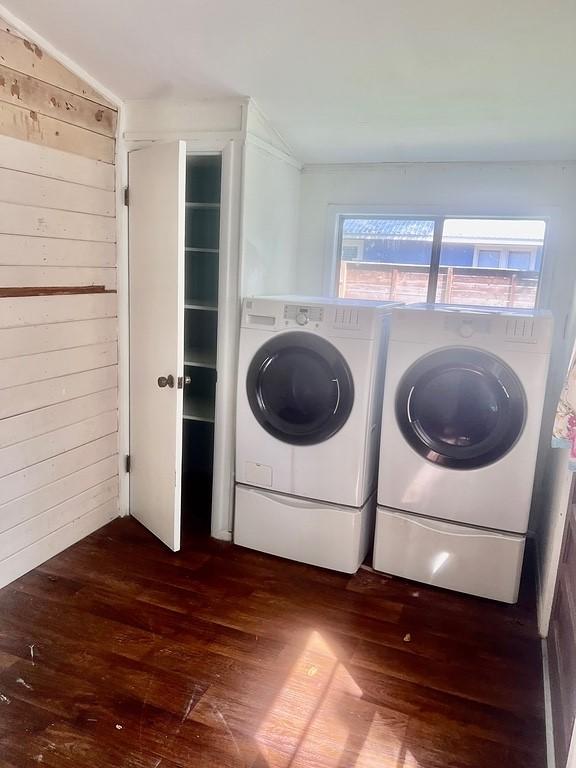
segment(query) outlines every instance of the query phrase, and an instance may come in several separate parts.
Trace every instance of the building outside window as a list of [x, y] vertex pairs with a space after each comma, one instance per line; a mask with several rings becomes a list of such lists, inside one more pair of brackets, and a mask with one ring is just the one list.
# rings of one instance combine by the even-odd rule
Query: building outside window
[[338, 293], [341, 297], [380, 300], [419, 301], [501, 307], [532, 308], [536, 306], [540, 278], [546, 224], [543, 220], [525, 219], [479, 219], [436, 217], [341, 216], [339, 223], [339, 247], [340, 263]]

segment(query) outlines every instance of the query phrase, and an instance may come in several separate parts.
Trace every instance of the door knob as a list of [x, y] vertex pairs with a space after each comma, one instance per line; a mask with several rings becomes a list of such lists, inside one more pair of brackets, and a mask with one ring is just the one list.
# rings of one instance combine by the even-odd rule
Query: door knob
[[174, 378], [171, 374], [166, 377], [162, 376], [158, 378], [157, 382], [159, 387], [163, 388], [167, 386], [170, 388], [174, 388]]

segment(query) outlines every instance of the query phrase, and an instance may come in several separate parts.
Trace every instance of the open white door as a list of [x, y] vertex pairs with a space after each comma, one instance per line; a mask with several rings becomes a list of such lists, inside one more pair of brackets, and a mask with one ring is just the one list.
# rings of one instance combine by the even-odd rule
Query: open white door
[[175, 552], [180, 547], [182, 431], [183, 391], [181, 378], [183, 374], [185, 205], [186, 146], [183, 141], [156, 145], [129, 153], [129, 261], [130, 285], [130, 513]]

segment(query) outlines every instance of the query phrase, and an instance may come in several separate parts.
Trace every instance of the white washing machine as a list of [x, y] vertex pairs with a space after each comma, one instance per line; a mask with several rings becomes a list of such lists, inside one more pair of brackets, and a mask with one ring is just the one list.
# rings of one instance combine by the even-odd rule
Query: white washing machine
[[409, 307], [394, 312], [391, 325], [383, 408], [378, 487], [378, 505], [373, 566], [378, 570], [456, 590], [510, 602], [517, 599], [530, 506], [553, 327], [549, 312], [492, 311], [426, 305]]
[[387, 322], [392, 306], [335, 299], [285, 296], [245, 299], [242, 310], [237, 397], [236, 492], [234, 540], [238, 544], [292, 559], [347, 572], [355, 572], [366, 555], [372, 537]]

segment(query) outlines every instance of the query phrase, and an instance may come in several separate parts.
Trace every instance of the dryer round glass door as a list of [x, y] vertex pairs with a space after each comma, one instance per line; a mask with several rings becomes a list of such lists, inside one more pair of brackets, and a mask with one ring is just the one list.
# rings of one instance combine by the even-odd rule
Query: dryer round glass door
[[517, 376], [507, 364], [489, 353], [469, 348], [448, 348], [427, 355], [411, 366], [401, 379], [396, 396], [396, 418], [406, 440], [422, 456], [430, 462], [454, 469], [472, 469], [488, 465], [500, 459], [512, 448], [522, 433], [526, 415], [526, 400], [523, 388]]
[[273, 338], [259, 349], [250, 364], [247, 376], [247, 395], [253, 414], [264, 429], [281, 441], [297, 445], [311, 445], [325, 441], [341, 429], [350, 415], [354, 398], [354, 388], [352, 375], [346, 360], [334, 346], [323, 338], [307, 332], [287, 332]]

